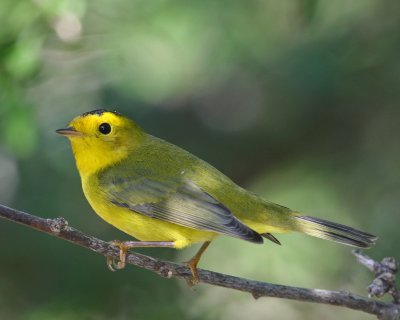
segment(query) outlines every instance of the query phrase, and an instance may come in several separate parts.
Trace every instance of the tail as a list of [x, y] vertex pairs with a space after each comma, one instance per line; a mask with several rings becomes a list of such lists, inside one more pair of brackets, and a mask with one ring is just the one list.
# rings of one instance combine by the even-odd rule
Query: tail
[[328, 221], [321, 219], [308, 216], [297, 216], [297, 215], [293, 217], [297, 220], [297, 230], [306, 234], [316, 237], [352, 246], [362, 248], [368, 248], [376, 242], [377, 238], [376, 236], [369, 234], [344, 225]]

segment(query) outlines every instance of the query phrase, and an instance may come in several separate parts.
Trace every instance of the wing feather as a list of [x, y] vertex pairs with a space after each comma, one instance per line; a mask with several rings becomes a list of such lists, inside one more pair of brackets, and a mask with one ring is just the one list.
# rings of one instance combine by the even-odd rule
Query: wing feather
[[167, 182], [155, 180], [148, 177], [144, 178], [138, 175], [124, 179], [118, 178], [111, 174], [102, 174], [99, 181], [102, 185], [103, 190], [106, 190], [107, 195], [112, 203], [118, 206], [127, 208], [133, 211], [147, 216], [153, 218], [170, 222], [179, 225], [191, 228], [217, 232], [256, 243], [262, 243], [263, 239], [259, 234], [244, 224], [235, 217], [230, 210], [216, 199], [196, 185], [193, 181], [186, 179], [179, 180], [173, 179], [165, 179]]

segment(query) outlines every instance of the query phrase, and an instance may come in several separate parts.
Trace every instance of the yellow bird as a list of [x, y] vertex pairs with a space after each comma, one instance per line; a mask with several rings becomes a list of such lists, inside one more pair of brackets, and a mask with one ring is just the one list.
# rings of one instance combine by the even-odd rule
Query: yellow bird
[[[120, 260], [114, 266], [119, 269], [125, 267], [125, 256], [128, 249], [135, 247], [170, 247], [180, 249], [195, 243], [203, 243], [202, 247], [188, 263], [193, 275], [192, 283], [198, 283], [197, 265], [202, 254], [215, 237], [222, 234], [260, 244], [266, 238], [280, 245], [280, 242], [271, 234], [294, 231], [356, 247], [366, 248], [374, 244], [377, 238], [372, 235], [347, 226], [308, 216], [280, 205], [265, 200], [257, 195], [242, 188], [212, 166], [186, 151], [172, 144], [144, 132], [135, 122], [116, 112], [104, 110], [96, 110], [76, 116], [67, 127], [56, 132], [69, 138], [81, 179], [84, 194], [95, 212], [107, 222], [141, 241], [113, 242], [120, 247]], [[109, 268], [112, 268], [113, 260], [108, 259]]]

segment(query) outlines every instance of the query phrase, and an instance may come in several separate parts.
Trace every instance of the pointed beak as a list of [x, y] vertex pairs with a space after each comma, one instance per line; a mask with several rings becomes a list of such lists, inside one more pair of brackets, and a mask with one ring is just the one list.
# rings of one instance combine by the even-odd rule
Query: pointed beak
[[57, 133], [64, 136], [68, 137], [77, 136], [82, 136], [82, 133], [76, 131], [74, 127], [69, 127], [65, 128], [56, 130], [56, 134]]

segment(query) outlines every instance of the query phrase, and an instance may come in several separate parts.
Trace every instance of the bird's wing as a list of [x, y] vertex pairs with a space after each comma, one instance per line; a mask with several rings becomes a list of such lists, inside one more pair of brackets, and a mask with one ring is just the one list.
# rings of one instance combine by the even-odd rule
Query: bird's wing
[[112, 174], [100, 175], [99, 183], [111, 202], [116, 205], [153, 218], [170, 222], [179, 225], [191, 228], [217, 232], [238, 238], [253, 242], [262, 243], [263, 239], [259, 234], [242, 223], [233, 215], [229, 209], [199, 187], [192, 181], [188, 179], [184, 180], [168, 179], [162, 181], [151, 178], [151, 174], [147, 174], [145, 178], [141, 175], [119, 178]]

